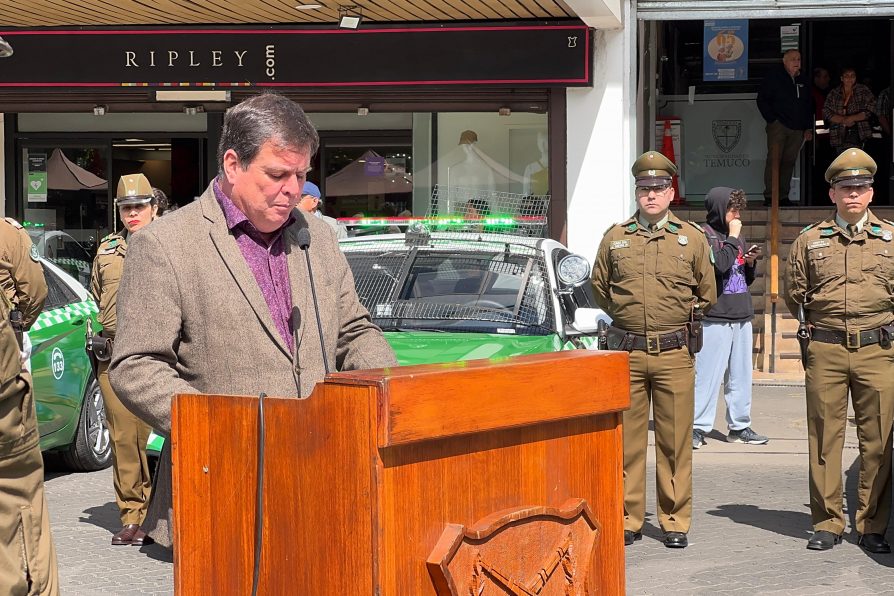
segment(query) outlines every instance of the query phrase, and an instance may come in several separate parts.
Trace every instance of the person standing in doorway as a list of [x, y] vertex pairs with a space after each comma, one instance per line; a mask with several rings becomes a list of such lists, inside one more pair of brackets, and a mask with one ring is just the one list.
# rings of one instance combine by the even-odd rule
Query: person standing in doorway
[[755, 279], [756, 260], [762, 255], [760, 245], [753, 245], [748, 249], [742, 235], [741, 213], [747, 206], [745, 191], [724, 187], [714, 187], [706, 195], [707, 223], [703, 225], [713, 257], [718, 294], [718, 302], [706, 316], [704, 322], [704, 343], [710, 348], [700, 354], [696, 361], [695, 392], [695, 413], [692, 437], [692, 448], [697, 449], [706, 444], [705, 435], [713, 429], [719, 387], [723, 386], [727, 410], [728, 442], [763, 445], [769, 441], [768, 437], [756, 433], [751, 427], [752, 373], [752, 321], [754, 313], [749, 287]]
[[757, 105], [766, 123], [767, 145], [768, 149], [764, 177], [764, 206], [770, 206], [772, 191], [773, 146], [778, 147], [779, 171], [779, 205], [790, 206], [789, 194], [794, 167], [804, 141], [812, 140], [813, 120], [813, 100], [806, 80], [801, 73], [801, 55], [798, 50], [790, 49], [783, 54], [782, 65], [770, 71], [760, 87], [757, 98]]
[[840, 542], [845, 526], [842, 491], [842, 458], [850, 393], [857, 430], [860, 469], [855, 523], [861, 547], [871, 553], [888, 553], [892, 551], [885, 537], [891, 510], [892, 488], [892, 420], [894, 416], [894, 309], [894, 286], [894, 224], [877, 217], [867, 208], [873, 197], [873, 177], [878, 169], [874, 160], [861, 149], [848, 149], [833, 161], [825, 175], [831, 187], [828, 193], [837, 210], [834, 216], [805, 228], [793, 243], [785, 272], [786, 287], [785, 298], [788, 309], [807, 323], [810, 340], [806, 350], [805, 381], [808, 432], [810, 509], [814, 533], [806, 545], [810, 550], [828, 550]]
[[614, 320], [607, 332], [607, 348], [630, 352], [631, 408], [623, 413], [625, 546], [639, 540], [645, 519], [646, 459], [650, 406], [655, 426], [658, 521], [664, 533], [663, 544], [669, 548], [686, 548], [692, 513], [692, 450], [690, 444], [694, 406], [694, 354], [700, 349], [695, 340], [699, 330], [694, 319], [716, 302], [716, 289], [710, 249], [701, 228], [679, 219], [668, 210], [675, 193], [671, 182], [677, 168], [664, 155], [652, 150], [637, 158], [631, 170], [635, 179], [638, 210], [631, 218], [608, 229], [600, 244], [592, 276], [593, 294], [598, 305]]
[[[122, 528], [112, 536], [111, 545], [128, 545], [141, 546], [149, 541], [140, 526], [145, 518], [151, 490], [150, 472], [146, 452], [147, 441], [151, 430], [148, 425], [128, 410], [121, 402], [109, 383], [108, 367], [117, 327], [117, 299], [119, 283], [123, 272], [128, 240], [120, 234], [111, 234], [102, 239], [93, 264], [91, 283], [91, 291], [99, 306], [98, 322], [103, 326], [100, 338], [93, 340], [93, 354], [97, 357], [96, 374], [103, 396], [112, 449], [113, 484]], [[128, 237], [132, 236], [156, 218], [159, 213], [159, 199], [165, 195], [153, 188], [143, 173], [121, 176], [117, 189], [115, 203]], [[102, 349], [96, 349], [102, 343]]]
[[848, 148], [863, 148], [866, 141], [872, 134], [870, 119], [876, 111], [876, 100], [871, 90], [864, 85], [857, 83], [857, 74], [854, 68], [846, 67], [841, 72], [841, 84], [830, 92], [826, 99], [824, 110], [824, 117], [830, 128], [830, 143], [835, 155]]

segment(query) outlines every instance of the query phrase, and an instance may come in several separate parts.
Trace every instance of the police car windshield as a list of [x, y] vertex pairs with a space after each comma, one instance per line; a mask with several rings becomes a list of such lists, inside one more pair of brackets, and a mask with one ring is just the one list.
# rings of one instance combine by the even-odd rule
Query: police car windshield
[[443, 330], [463, 332], [504, 333], [526, 335], [547, 335], [555, 332], [545, 272], [542, 262], [529, 254], [513, 254], [508, 248], [499, 252], [476, 250], [443, 251], [426, 248], [409, 248], [402, 252], [345, 251], [361, 301], [370, 312], [375, 322], [385, 330]]

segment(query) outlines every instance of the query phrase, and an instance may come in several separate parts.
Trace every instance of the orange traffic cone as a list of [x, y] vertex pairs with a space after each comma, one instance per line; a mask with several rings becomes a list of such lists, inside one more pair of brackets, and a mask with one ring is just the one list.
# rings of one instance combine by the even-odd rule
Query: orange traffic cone
[[[663, 143], [661, 153], [676, 165], [676, 161], [671, 128], [671, 123], [670, 119], [664, 119], [664, 126]], [[685, 204], [685, 200], [680, 194], [677, 174], [672, 177], [672, 185], [675, 192], [671, 205], [680, 205]]]

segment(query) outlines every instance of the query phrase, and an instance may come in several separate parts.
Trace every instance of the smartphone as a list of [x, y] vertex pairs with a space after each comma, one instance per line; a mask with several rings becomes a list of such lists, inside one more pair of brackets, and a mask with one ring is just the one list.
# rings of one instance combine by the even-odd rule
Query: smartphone
[[759, 245], [753, 245], [748, 249], [747, 253], [752, 253], [757, 251], [761, 248], [760, 247]]

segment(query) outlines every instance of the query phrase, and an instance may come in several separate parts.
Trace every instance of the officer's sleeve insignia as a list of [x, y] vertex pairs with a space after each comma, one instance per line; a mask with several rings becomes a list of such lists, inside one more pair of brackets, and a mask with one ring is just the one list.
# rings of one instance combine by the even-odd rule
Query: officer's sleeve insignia
[[35, 262], [38, 262], [40, 256], [38, 252], [38, 250], [36, 246], [32, 244], [29, 254], [30, 258]]

